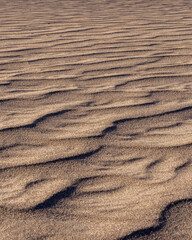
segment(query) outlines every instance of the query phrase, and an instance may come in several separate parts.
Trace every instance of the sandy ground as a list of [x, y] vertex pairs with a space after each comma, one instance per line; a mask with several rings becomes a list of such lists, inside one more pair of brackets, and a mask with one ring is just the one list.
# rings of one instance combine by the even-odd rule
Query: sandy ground
[[124, 240], [128, 239], [145, 240], [192, 240], [192, 2], [181, 0], [126, 0], [91, 0], [87, 1], [79, 0], [68, 1], [50, 0], [0, 0], [0, 240]]

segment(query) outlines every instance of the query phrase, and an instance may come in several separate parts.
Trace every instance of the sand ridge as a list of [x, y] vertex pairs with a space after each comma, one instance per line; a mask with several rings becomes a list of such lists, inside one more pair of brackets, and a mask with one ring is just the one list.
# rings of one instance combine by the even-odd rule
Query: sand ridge
[[191, 15], [192, 5], [190, 1], [179, 0], [147, 1], [104, 0], [92, 1], [25, 0], [7, 1], [1, 0], [0, 5], [0, 220], [0, 240], [32, 240], [36, 239], [59, 240], [110, 240], [114, 239], [163, 240], [192, 240], [192, 195], [191, 191], [192, 173], [192, 48]]

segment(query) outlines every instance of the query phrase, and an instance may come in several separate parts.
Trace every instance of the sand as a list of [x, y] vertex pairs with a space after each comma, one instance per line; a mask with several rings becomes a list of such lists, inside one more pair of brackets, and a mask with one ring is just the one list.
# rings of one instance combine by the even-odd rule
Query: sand
[[0, 0], [0, 240], [124, 240], [128, 239], [145, 240], [192, 240], [192, 234], [192, 13], [192, 2], [181, 0], [128, 0], [91, 0], [87, 1], [79, 0], [68, 1], [48, 0]]

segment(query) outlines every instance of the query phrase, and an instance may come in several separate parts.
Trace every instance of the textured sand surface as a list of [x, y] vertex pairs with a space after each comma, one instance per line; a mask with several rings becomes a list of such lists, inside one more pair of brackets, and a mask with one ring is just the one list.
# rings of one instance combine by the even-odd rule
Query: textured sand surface
[[0, 240], [114, 240], [118, 239], [155, 240], [192, 240], [192, 1], [176, 0], [116, 0], [63, 1], [55, 0], [0, 0]]

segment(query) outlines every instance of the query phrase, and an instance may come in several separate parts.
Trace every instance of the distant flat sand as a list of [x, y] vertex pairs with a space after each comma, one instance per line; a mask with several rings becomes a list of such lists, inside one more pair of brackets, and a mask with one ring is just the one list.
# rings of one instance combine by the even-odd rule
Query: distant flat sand
[[0, 0], [0, 240], [179, 240], [192, 240], [192, 1], [176, 0], [110, 0], [60, 0]]

